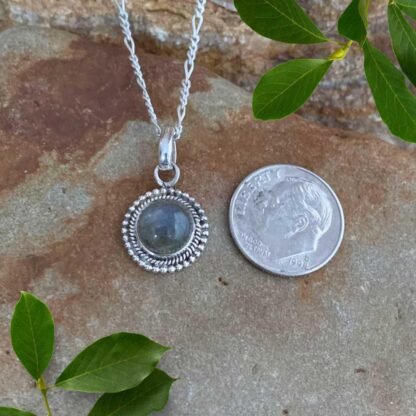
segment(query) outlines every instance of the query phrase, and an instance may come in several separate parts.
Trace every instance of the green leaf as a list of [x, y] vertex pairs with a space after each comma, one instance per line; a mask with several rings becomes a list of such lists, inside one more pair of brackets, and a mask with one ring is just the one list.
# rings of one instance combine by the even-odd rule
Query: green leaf
[[414, 18], [412, 19], [416, 19], [416, 0], [396, 0], [396, 2], [398, 5], [408, 16]]
[[320, 81], [328, 70], [332, 62], [331, 60], [317, 59], [297, 59], [281, 64], [264, 74], [257, 86], [254, 92], [253, 99], [253, 109], [255, 117], [263, 120], [278, 119], [286, 116], [298, 110], [311, 95]]
[[155, 411], [162, 410], [166, 405], [168, 401], [169, 393], [171, 386], [175, 380], [162, 371], [157, 369], [138, 386], [132, 389], [119, 393], [105, 394], [98, 400], [88, 416], [145, 416]]
[[367, 35], [368, 17], [368, 12], [370, 0], [352, 0], [352, 1], [342, 14], [339, 19], [338, 24], [338, 30], [340, 34], [344, 36], [361, 44], [365, 41]]
[[366, 41], [364, 44], [364, 55], [365, 59], [364, 64], [366, 76], [373, 95], [378, 110], [382, 118], [389, 128], [391, 132], [405, 140], [412, 142], [416, 142], [416, 97], [412, 95], [406, 86], [404, 76], [383, 53]]
[[33, 413], [27, 412], [20, 410], [12, 408], [0, 407], [0, 416], [35, 416]]
[[165, 352], [169, 349], [139, 334], [127, 333], [119, 333], [108, 336], [97, 341], [85, 349], [72, 361], [58, 378], [55, 386], [68, 390], [92, 392], [114, 393], [126, 390], [134, 387], [141, 383], [146, 377], [150, 375]]
[[403, 71], [414, 85], [416, 85], [416, 32], [404, 17], [398, 7], [391, 3], [388, 7], [388, 20], [393, 49], [400, 65]]
[[11, 339], [13, 348], [17, 356], [23, 365], [34, 379], [37, 380], [41, 377], [48, 365], [52, 356], [54, 347], [54, 325], [52, 316], [48, 308], [43, 302], [33, 295], [22, 291], [20, 299], [16, 305], [11, 324]]
[[256, 32], [268, 38], [288, 43], [305, 44], [309, 44], [327, 42], [328, 40], [310, 18], [306, 14], [303, 9], [299, 6], [295, 0], [235, 0], [235, 5], [243, 21]]

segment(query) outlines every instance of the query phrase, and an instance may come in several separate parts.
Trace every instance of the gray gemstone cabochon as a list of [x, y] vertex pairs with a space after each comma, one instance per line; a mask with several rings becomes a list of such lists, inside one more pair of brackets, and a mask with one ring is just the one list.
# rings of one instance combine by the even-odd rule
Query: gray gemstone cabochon
[[165, 200], [157, 200], [149, 204], [140, 215], [137, 224], [137, 236], [144, 248], [157, 255], [164, 256], [175, 254], [185, 248], [192, 239], [195, 227], [193, 217], [187, 208], [181, 202]]

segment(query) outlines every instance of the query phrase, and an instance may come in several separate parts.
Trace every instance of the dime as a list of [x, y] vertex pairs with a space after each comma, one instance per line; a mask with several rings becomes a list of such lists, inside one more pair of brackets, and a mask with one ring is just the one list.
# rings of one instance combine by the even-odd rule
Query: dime
[[336, 195], [329, 185], [320, 177], [308, 170], [298, 166], [278, 164], [262, 168], [249, 175], [237, 188], [231, 201], [229, 217], [231, 233], [239, 249], [253, 263], [265, 271], [284, 276], [299, 276], [311, 273], [325, 266], [337, 252], [342, 240], [344, 231], [344, 217], [341, 205]]

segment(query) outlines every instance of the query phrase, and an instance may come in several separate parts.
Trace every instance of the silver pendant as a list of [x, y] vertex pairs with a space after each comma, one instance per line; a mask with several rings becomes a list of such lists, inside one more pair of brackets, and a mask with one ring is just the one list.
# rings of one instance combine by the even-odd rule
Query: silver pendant
[[325, 266], [333, 257], [339, 249], [344, 233], [344, 217], [342, 207], [335, 193], [323, 179], [306, 169], [291, 165], [273, 165], [259, 169], [248, 176], [237, 188], [232, 199], [229, 213], [231, 233], [241, 252], [252, 262], [265, 271], [284, 276], [299, 276], [311, 273]]
[[[164, 273], [180, 271], [193, 263], [201, 254], [205, 247], [209, 233], [208, 220], [202, 207], [188, 194], [174, 188], [180, 176], [180, 171], [176, 163], [176, 146], [172, 135], [170, 131], [160, 140], [159, 153], [159, 163], [154, 172], [156, 181], [161, 187], [139, 197], [129, 209], [124, 218], [122, 229], [123, 240], [128, 252], [137, 263], [146, 270], [156, 273]], [[173, 179], [164, 182], [159, 175], [160, 170], [173, 171]]]

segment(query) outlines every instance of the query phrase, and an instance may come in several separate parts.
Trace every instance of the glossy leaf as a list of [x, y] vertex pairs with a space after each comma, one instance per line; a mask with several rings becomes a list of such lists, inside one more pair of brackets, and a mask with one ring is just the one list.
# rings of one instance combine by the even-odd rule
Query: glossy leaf
[[114, 393], [126, 390], [134, 387], [141, 383], [146, 377], [150, 375], [165, 352], [169, 349], [139, 334], [125, 333], [117, 333], [101, 339], [92, 344], [79, 354], [68, 366], [58, 378], [55, 384], [58, 387], [68, 390], [92, 392]]
[[332, 61], [321, 59], [299, 59], [289, 61], [280, 65], [267, 72], [260, 80], [254, 92], [253, 99], [253, 109], [255, 117], [263, 120], [278, 119], [286, 116], [298, 110], [311, 95], [331, 65]]
[[20, 410], [13, 408], [0, 407], [0, 416], [36, 416], [32, 413]]
[[88, 416], [146, 416], [153, 412], [161, 410], [165, 407], [168, 401], [170, 388], [175, 380], [162, 371], [157, 369], [138, 386], [132, 389], [123, 392], [110, 394], [104, 394], [97, 402], [90, 412]]
[[362, 44], [366, 38], [367, 34], [368, 18], [368, 11], [370, 0], [352, 0], [352, 1], [342, 14], [339, 19], [338, 24], [338, 30], [340, 34], [350, 39], [358, 42]]
[[43, 302], [33, 295], [22, 291], [20, 299], [16, 305], [11, 323], [11, 339], [13, 348], [17, 356], [23, 365], [34, 379], [37, 380], [41, 377], [48, 365], [52, 356], [54, 347], [54, 325], [51, 313], [48, 308]]
[[393, 49], [400, 65], [403, 71], [414, 85], [416, 85], [416, 31], [408, 22], [402, 14], [399, 8], [393, 4], [388, 5], [388, 20]]
[[408, 16], [414, 18], [412, 19], [416, 19], [416, 0], [396, 0], [396, 3]]
[[309, 44], [327, 42], [328, 40], [295, 0], [235, 0], [235, 5], [239, 13], [242, 20], [256, 32], [268, 38], [288, 43], [305, 44]]
[[416, 142], [416, 97], [412, 95], [406, 86], [404, 76], [383, 53], [366, 41], [364, 44], [364, 51], [365, 61], [364, 63], [366, 76], [373, 95], [378, 110], [383, 120], [387, 125], [392, 133], [410, 142]]

